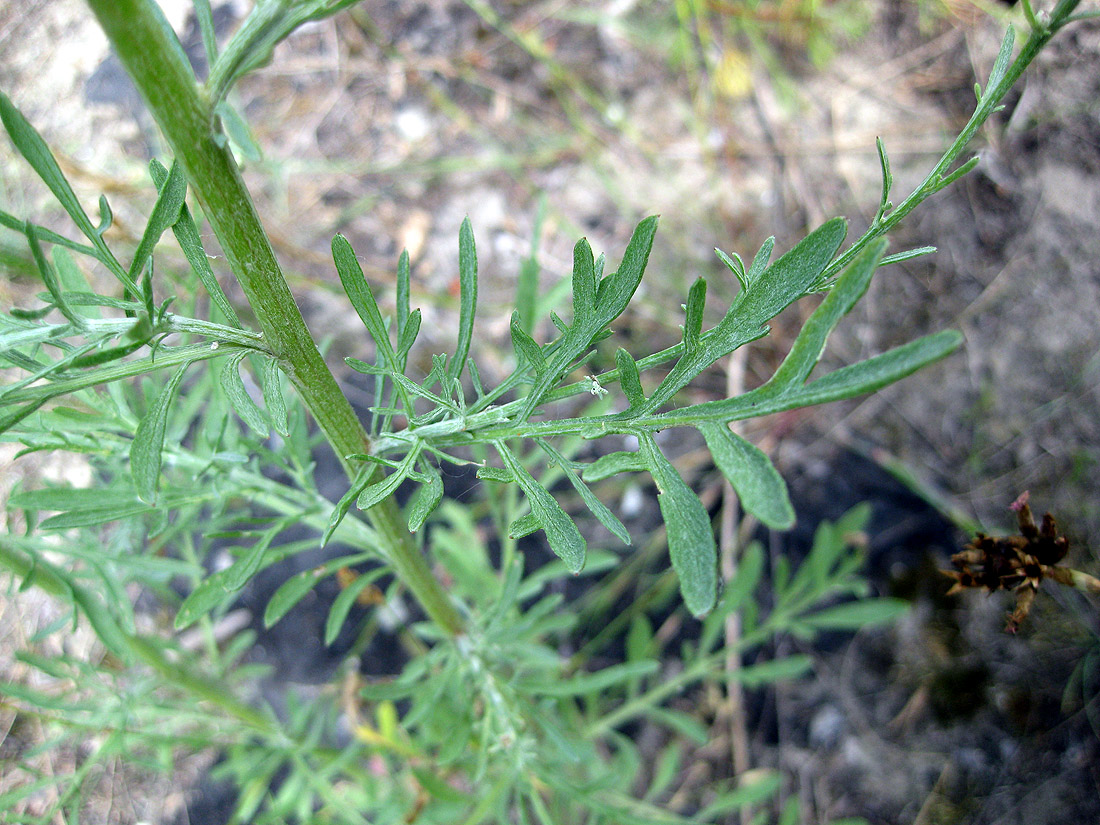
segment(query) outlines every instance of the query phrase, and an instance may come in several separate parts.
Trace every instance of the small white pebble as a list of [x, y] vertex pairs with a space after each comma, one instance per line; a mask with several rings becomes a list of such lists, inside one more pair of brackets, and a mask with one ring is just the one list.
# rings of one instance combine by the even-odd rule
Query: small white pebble
[[431, 124], [425, 112], [416, 108], [409, 108], [401, 111], [395, 116], [395, 125], [398, 131], [406, 141], [416, 142], [428, 136], [431, 129]]
[[645, 504], [645, 499], [641, 489], [637, 484], [632, 484], [625, 489], [620, 506], [621, 513], [627, 518], [631, 518], [640, 514]]

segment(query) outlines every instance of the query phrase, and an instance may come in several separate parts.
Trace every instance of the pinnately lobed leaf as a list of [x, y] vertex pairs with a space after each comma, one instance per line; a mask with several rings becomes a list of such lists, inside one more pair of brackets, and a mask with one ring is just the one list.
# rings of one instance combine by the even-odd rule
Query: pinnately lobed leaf
[[705, 420], [725, 422], [756, 417], [808, 406], [841, 400], [872, 392], [899, 380], [955, 351], [963, 342], [962, 334], [954, 330], [945, 330], [916, 340], [860, 362], [840, 368], [816, 380], [773, 397], [757, 394], [757, 389], [734, 398], [703, 402], [651, 417], [648, 423], [664, 427], [687, 424], [694, 425]]
[[648, 414], [656, 411], [711, 364], [741, 346], [766, 334], [767, 330], [763, 325], [796, 300], [806, 294], [835, 255], [846, 234], [847, 225], [843, 218], [834, 218], [813, 231], [758, 276], [752, 273], [760, 266], [764, 249], [758, 255], [746, 276], [748, 287], [739, 294], [720, 323], [700, 337], [698, 345], [691, 352], [687, 350], [637, 414]]
[[0, 119], [17, 149], [46, 184], [80, 230], [91, 242], [99, 258], [128, 289], [134, 297], [141, 292], [116, 261], [84, 210], [44, 140], [8, 97], [0, 91]]

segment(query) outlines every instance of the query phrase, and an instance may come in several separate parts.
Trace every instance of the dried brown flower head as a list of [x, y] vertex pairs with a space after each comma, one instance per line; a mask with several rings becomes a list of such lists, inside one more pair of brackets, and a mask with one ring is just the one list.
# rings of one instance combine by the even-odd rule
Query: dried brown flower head
[[1058, 582], [1094, 592], [1095, 579], [1082, 573], [1058, 566], [1068, 551], [1069, 541], [1059, 534], [1055, 520], [1049, 512], [1045, 514], [1040, 525], [1036, 524], [1028, 503], [1028, 492], [1023, 492], [1010, 507], [1017, 513], [1019, 535], [995, 538], [980, 533], [959, 553], [952, 556], [953, 570], [942, 571], [955, 582], [947, 594], [952, 594], [973, 588], [981, 588], [990, 593], [999, 590], [1017, 591], [1017, 606], [1007, 621], [1006, 631], [1014, 633], [1028, 614], [1042, 579], [1051, 577]]

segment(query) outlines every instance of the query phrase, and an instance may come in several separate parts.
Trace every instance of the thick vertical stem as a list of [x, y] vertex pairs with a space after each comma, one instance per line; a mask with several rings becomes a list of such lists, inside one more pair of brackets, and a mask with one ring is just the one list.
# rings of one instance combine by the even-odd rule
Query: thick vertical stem
[[[344, 456], [369, 451], [370, 441], [357, 416], [318, 351], [285, 280], [251, 198], [225, 139], [215, 129], [215, 118], [174, 33], [153, 0], [87, 0], [94, 14], [165, 136], [205, 214], [254, 313], [268, 345], [351, 476], [352, 470]], [[382, 549], [400, 579], [414, 593], [432, 620], [450, 633], [459, 633], [463, 624], [411, 538], [393, 500], [373, 508], [368, 515], [386, 544]]]
[[345, 455], [364, 452], [370, 447], [367, 435], [316, 348], [283, 275], [227, 142], [215, 132], [213, 115], [173, 31], [152, 0], [88, 0], [118, 56], [146, 102], [184, 172], [250, 304], [269, 347], [342, 460]]

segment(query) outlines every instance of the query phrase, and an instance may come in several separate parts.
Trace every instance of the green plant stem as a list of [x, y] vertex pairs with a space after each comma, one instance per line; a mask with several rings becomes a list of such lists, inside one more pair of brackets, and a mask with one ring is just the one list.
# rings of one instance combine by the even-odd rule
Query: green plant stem
[[462, 635], [464, 628], [463, 621], [427, 565], [416, 543], [405, 522], [393, 496], [389, 496], [368, 511], [371, 523], [382, 539], [382, 544], [387, 550], [388, 560], [399, 580], [412, 591], [429, 617], [442, 629], [452, 636]]
[[[153, 0], [87, 0], [119, 58], [142, 95], [183, 170], [258, 321], [267, 344], [337, 454], [350, 479], [356, 473], [346, 456], [370, 452], [370, 439], [318, 351], [285, 280], [226, 140], [215, 131], [215, 118], [174, 33]], [[385, 542], [382, 549], [400, 579], [408, 586], [433, 621], [450, 634], [461, 633], [462, 622], [408, 532], [393, 500], [372, 508], [368, 516]]]
[[199, 202], [256, 317], [268, 345], [340, 457], [370, 449], [367, 435], [317, 350], [287, 284], [226, 140], [214, 130], [215, 119], [176, 36], [152, 0], [88, 0], [89, 5], [160, 127]]
[[223, 344], [213, 349], [210, 343], [198, 343], [175, 347], [162, 347], [149, 357], [128, 361], [117, 361], [69, 378], [59, 379], [47, 383], [18, 389], [5, 393], [3, 397], [6, 404], [41, 403], [57, 396], [71, 394], [86, 389], [164, 369], [185, 363], [220, 358], [243, 349], [236, 344]]
[[820, 280], [820, 284], [826, 285], [851, 262], [871, 241], [888, 233], [921, 203], [944, 186], [950, 175], [949, 170], [970, 141], [992, 114], [1001, 108], [1001, 101], [1034, 59], [1059, 29], [1073, 19], [1071, 15], [1081, 0], [1059, 0], [1050, 17], [1049, 23], [1044, 26], [1032, 17], [1030, 35], [1017, 56], [994, 86], [984, 89], [974, 113], [937, 164], [914, 191], [887, 214], [879, 216], [859, 239], [825, 269]]

